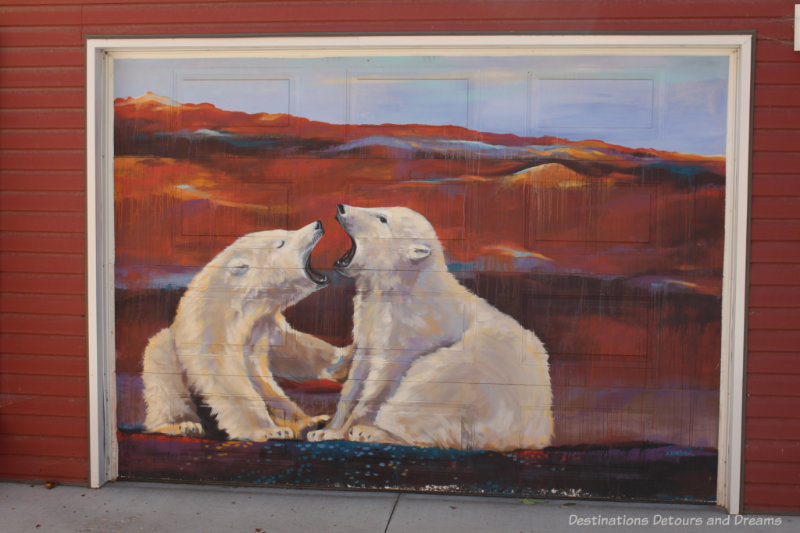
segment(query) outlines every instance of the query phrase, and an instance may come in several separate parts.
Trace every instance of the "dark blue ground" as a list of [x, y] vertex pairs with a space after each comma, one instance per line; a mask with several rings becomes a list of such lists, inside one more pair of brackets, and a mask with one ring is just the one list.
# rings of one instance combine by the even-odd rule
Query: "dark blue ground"
[[206, 440], [119, 432], [119, 470], [121, 479], [153, 480], [319, 488], [345, 488], [502, 495], [522, 497], [564, 497], [629, 500], [646, 500], [710, 503], [715, 502], [717, 458], [716, 450], [638, 443], [623, 444], [612, 447], [565, 447], [502, 453], [479, 451], [469, 452], [452, 450], [333, 441], [317, 443], [298, 441], [274, 441], [263, 443]]

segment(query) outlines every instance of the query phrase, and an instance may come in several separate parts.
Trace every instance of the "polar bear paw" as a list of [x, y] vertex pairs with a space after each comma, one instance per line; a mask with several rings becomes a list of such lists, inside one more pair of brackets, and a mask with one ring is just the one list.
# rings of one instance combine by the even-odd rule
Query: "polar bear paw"
[[375, 426], [357, 425], [351, 428], [347, 436], [347, 440], [358, 442], [371, 443], [392, 443], [394, 440], [389, 433]]
[[330, 415], [319, 415], [317, 416], [305, 416], [289, 421], [279, 421], [278, 423], [285, 427], [290, 428], [294, 431], [295, 438], [302, 439], [311, 431], [317, 430], [321, 428], [330, 421]]
[[295, 438], [295, 433], [293, 429], [288, 427], [272, 427], [256, 430], [243, 434], [229, 433], [229, 440], [264, 442], [268, 440], [285, 440]]
[[[277, 427], [273, 428], [268, 428], [262, 431], [257, 432], [257, 439], [252, 439], [261, 442], [267, 440], [289, 440], [295, 438], [295, 431], [289, 427]], [[261, 438], [262, 434], [264, 438]]]
[[148, 431], [150, 433], [159, 433], [174, 436], [178, 436], [199, 437], [204, 435], [203, 425], [198, 422], [185, 421], [183, 422], [163, 425]]
[[310, 442], [318, 442], [330, 440], [345, 440], [343, 432], [341, 430], [331, 429], [323, 429], [309, 432], [306, 439]]

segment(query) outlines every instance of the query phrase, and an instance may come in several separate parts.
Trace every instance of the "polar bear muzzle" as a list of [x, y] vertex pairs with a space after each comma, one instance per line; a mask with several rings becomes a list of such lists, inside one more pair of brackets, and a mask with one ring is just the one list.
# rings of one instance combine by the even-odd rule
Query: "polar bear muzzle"
[[324, 233], [324, 229], [322, 225], [321, 221], [317, 220], [313, 230], [320, 232], [319, 237], [315, 237], [315, 241], [309, 250], [305, 262], [304, 269], [307, 277], [314, 283], [319, 286], [323, 286], [329, 283], [328, 277], [320, 272], [314, 269], [311, 264], [311, 253], [321, 237]]
[[346, 251], [343, 256], [336, 260], [333, 267], [340, 268], [347, 268], [350, 264], [352, 260], [355, 255], [357, 247], [356, 243], [353, 237], [348, 233], [351, 241], [351, 248]]
[[320, 286], [327, 285], [329, 281], [328, 277], [320, 272], [316, 271], [311, 265], [310, 254], [306, 260], [305, 267], [305, 271], [307, 276], [311, 281]]
[[343, 222], [342, 217], [345, 213], [345, 206], [341, 204], [338, 204], [336, 218], [347, 234], [351, 241], [351, 247], [334, 263], [334, 267], [338, 269], [341, 268], [347, 268], [350, 264], [355, 255], [357, 248], [356, 242], [352, 235], [347, 231], [347, 227]]

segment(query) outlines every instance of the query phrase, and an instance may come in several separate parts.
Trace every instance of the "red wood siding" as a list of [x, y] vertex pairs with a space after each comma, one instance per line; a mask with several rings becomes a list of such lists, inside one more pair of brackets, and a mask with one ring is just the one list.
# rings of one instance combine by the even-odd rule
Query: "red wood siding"
[[[744, 510], [800, 511], [800, 357], [798, 329], [800, 322], [800, 303], [791, 297], [800, 293], [800, 193], [800, 141], [800, 52], [792, 51], [791, 22], [771, 40], [769, 31], [753, 26], [758, 32], [755, 73], [751, 239], [751, 260], [746, 419], [745, 429]], [[782, 8], [788, 16], [792, 7], [788, 1]]]
[[800, 332], [800, 174], [800, 53], [792, 50], [794, 0], [735, 2], [716, 0], [497, 1], [474, 0], [406, 1], [389, 0], [205, 2], [196, 0], [21, 0], [0, 2], [0, 168], [2, 172], [0, 223], [0, 330], [2, 334], [0, 406], [0, 477], [87, 481], [86, 350], [84, 160], [84, 36], [395, 32], [688, 32], [757, 31], [753, 153], [751, 274], [745, 473], [745, 510], [800, 510], [800, 395]]
[[[39, 16], [27, 8], [3, 7], [0, 16], [0, 166], [2, 173], [0, 217], [0, 379], [0, 476], [8, 478], [87, 482], [88, 477], [86, 349], [84, 133], [82, 35], [79, 27], [64, 27], [69, 18], [35, 21]], [[20, 26], [27, 17], [31, 27]]]

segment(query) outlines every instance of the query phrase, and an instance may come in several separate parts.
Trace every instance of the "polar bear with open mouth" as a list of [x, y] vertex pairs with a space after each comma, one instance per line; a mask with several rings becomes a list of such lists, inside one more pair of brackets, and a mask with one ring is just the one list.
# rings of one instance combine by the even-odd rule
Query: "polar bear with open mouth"
[[314, 379], [343, 380], [347, 367], [342, 365], [347, 349], [332, 346], [310, 335], [294, 330], [282, 315], [284, 309], [328, 284], [328, 278], [310, 266], [310, 253], [324, 233], [321, 222], [317, 221], [296, 231], [275, 230], [255, 232], [242, 236], [216, 256], [193, 278], [180, 302], [172, 325], [153, 336], [144, 351], [143, 377], [146, 408], [145, 431], [173, 435], [201, 436], [204, 432], [192, 395], [198, 396], [209, 406], [219, 425], [231, 439], [259, 441], [301, 437], [303, 432], [328, 420], [327, 416], [309, 417], [289, 398], [273, 378], [273, 373], [295, 380]]
[[355, 279], [354, 317], [352, 362], [336, 413], [326, 428], [308, 433], [309, 441], [342, 440], [448, 448], [504, 451], [542, 448], [550, 444], [553, 435], [552, 398], [547, 351], [536, 335], [465, 288], [447, 270], [443, 249], [433, 227], [423, 215], [404, 207], [366, 208], [338, 205], [336, 218], [351, 238], [352, 247], [334, 264], [340, 273]]

